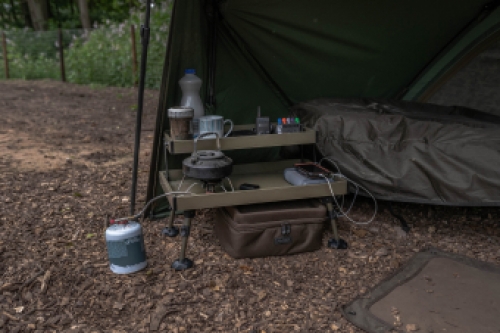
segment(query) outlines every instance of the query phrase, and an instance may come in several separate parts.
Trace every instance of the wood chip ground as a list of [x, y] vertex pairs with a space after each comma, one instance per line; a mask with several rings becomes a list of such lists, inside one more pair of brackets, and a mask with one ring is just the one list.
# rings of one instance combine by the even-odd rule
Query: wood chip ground
[[[386, 210], [380, 212], [373, 224], [365, 228], [354, 227], [345, 221], [340, 223], [339, 233], [351, 246], [346, 252], [324, 248], [316, 252], [284, 257], [235, 260], [225, 254], [213, 232], [214, 217], [211, 211], [201, 211], [195, 220], [187, 254], [196, 262], [195, 269], [177, 273], [169, 267], [178, 254], [180, 241], [163, 237], [160, 232], [166, 220], [143, 222], [148, 259], [148, 268], [132, 275], [115, 275], [109, 270], [103, 232], [106, 219], [128, 215], [137, 91], [129, 88], [93, 88], [50, 81], [0, 81], [0, 107], [2, 119], [0, 123], [0, 332], [237, 332], [363, 332], [348, 323], [341, 315], [339, 307], [366, 292], [412, 257], [414, 253], [433, 247], [494, 263], [500, 263], [500, 213], [494, 208], [433, 207], [413, 204], [394, 204], [395, 209], [409, 220], [412, 232], [404, 237], [397, 223]], [[138, 184], [138, 206], [144, 202], [158, 95], [158, 91], [147, 91]], [[372, 207], [368, 200], [360, 200], [352, 211], [357, 219], [370, 216]]]

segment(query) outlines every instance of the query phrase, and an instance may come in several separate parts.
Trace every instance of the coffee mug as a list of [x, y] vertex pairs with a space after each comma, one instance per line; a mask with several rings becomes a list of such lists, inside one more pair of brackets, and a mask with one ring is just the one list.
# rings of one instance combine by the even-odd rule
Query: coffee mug
[[[224, 120], [223, 116], [217, 115], [211, 115], [205, 116], [199, 118], [199, 135], [206, 133], [215, 132], [221, 137], [226, 137], [232, 132], [233, 128], [233, 122], [228, 119]], [[224, 124], [230, 123], [230, 128], [228, 132], [224, 134]], [[215, 138], [215, 135], [209, 135], [204, 137], [204, 139], [208, 139]]]

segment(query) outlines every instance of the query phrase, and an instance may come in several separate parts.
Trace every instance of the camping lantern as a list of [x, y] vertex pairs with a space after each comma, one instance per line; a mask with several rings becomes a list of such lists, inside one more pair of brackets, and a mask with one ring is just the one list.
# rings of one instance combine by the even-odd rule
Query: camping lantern
[[110, 226], [106, 230], [105, 235], [110, 265], [110, 269], [117, 274], [126, 274], [135, 272], [141, 270], [147, 266], [143, 235], [141, 225], [137, 222], [124, 220], [120, 221], [110, 220]]

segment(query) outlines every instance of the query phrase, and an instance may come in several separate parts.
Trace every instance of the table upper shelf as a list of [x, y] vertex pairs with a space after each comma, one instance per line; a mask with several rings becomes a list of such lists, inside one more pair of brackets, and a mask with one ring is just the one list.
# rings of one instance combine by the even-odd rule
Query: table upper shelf
[[[233, 137], [225, 137], [220, 139], [221, 150], [232, 150], [256, 148], [312, 144], [316, 143], [316, 131], [312, 129], [306, 128], [303, 131], [295, 133], [253, 135]], [[172, 139], [166, 130], [164, 137], [167, 144], [167, 148], [170, 154], [193, 153], [193, 140], [176, 140]], [[197, 144], [197, 149], [202, 150], [216, 150], [216, 143], [215, 139], [200, 139]], [[252, 130], [255, 126], [253, 125], [235, 125], [233, 131]]]

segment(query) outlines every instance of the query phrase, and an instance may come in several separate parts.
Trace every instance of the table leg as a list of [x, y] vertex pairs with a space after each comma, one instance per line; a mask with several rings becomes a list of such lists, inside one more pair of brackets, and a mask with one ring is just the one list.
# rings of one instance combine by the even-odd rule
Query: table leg
[[179, 233], [179, 228], [175, 226], [174, 227], [175, 213], [175, 209], [173, 206], [170, 214], [168, 226], [163, 229], [162, 233], [167, 236], [170, 237], [176, 237]]
[[189, 210], [184, 212], [184, 222], [182, 226], [180, 231], [181, 237], [181, 249], [179, 259], [175, 260], [171, 267], [178, 271], [188, 269], [193, 267], [193, 261], [185, 257], [190, 231], [192, 217], [193, 219], [195, 215], [195, 210]]
[[332, 229], [332, 232], [333, 238], [332, 238], [328, 240], [328, 246], [329, 248], [340, 249], [347, 249], [348, 245], [343, 239], [339, 238], [338, 233], [337, 227], [336, 223], [338, 218], [337, 213], [333, 210], [333, 206], [331, 198], [328, 198], [324, 200], [325, 202]]

